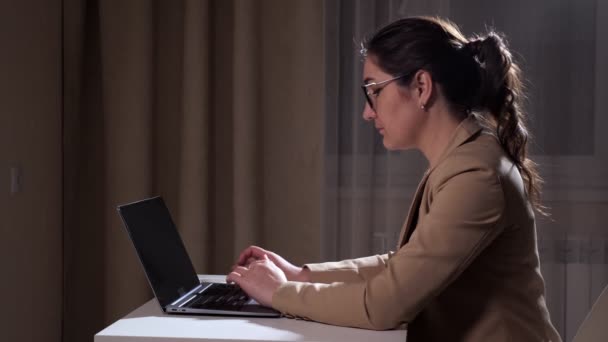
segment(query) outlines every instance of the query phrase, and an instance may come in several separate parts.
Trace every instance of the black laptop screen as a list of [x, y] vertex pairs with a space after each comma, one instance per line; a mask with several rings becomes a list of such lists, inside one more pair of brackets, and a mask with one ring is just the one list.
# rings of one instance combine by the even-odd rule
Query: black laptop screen
[[168, 210], [162, 198], [157, 197], [118, 207], [118, 209], [144, 268], [155, 295], [163, 308], [174, 301], [199, 284], [194, 268]]

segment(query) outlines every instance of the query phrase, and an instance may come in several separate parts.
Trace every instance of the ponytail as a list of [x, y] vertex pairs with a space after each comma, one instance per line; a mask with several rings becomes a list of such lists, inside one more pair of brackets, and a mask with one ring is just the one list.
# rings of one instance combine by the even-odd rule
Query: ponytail
[[523, 90], [519, 67], [515, 63], [503, 39], [496, 32], [491, 32], [484, 38], [477, 37], [464, 44], [463, 49], [475, 59], [479, 67], [479, 87], [471, 109], [478, 109], [478, 118], [494, 129], [497, 137], [504, 150], [520, 171], [526, 187], [526, 191], [533, 206], [540, 214], [547, 215], [540, 199], [542, 180], [533, 161], [527, 157], [528, 151], [529, 132], [526, 126], [525, 114], [522, 108]]

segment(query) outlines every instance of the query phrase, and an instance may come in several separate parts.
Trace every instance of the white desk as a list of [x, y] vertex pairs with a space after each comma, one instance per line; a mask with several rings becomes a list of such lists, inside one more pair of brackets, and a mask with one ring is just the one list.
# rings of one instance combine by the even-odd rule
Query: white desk
[[[406, 330], [380, 331], [373, 331], [360, 329], [339, 327], [313, 322], [283, 318], [264, 318], [205, 316], [190, 316], [168, 315], [162, 312], [154, 298], [128, 315], [96, 334], [94, 338], [94, 342], [144, 342], [161, 341], [174, 342], [197, 341], [228, 341], [232, 342], [241, 341], [341, 341], [364, 342], [372, 341], [379, 342], [404, 342], [406, 338]], [[225, 276], [199, 276], [203, 281], [223, 281]]]

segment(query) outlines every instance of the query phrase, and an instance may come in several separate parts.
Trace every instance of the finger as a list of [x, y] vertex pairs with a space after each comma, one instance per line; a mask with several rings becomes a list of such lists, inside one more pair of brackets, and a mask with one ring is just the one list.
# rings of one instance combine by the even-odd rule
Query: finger
[[227, 283], [235, 283], [240, 286], [240, 282], [242, 278], [242, 275], [236, 272], [232, 272], [227, 275], [226, 280]]
[[251, 246], [247, 248], [240, 254], [238, 264], [241, 265], [246, 265], [248, 259], [252, 258], [255, 260], [259, 259], [265, 252], [263, 249], [257, 246]]
[[254, 256], [253, 246], [251, 246], [247, 248], [240, 253], [237, 263], [239, 265], [245, 265], [247, 260], [252, 257]]
[[242, 252], [241, 253], [237, 259], [236, 264], [237, 265], [245, 265], [246, 263], [246, 261], [249, 257], [249, 249], [247, 249]]
[[[228, 277], [232, 274], [240, 276], [238, 277], [243, 277], [249, 270], [250, 269], [240, 266], [235, 266], [232, 271], [228, 274], [226, 279], [228, 280]], [[230, 278], [232, 282], [234, 278]]]
[[250, 263], [250, 265], [254, 265], [263, 264], [269, 261], [266, 257], [266, 260], [265, 258], [262, 258], [258, 259]]
[[268, 266], [269, 264], [273, 264], [273, 263], [268, 257], [264, 257], [260, 259], [255, 261], [255, 262], [250, 263], [248, 267], [251, 271], [253, 268], [257, 268], [256, 269], [260, 266]]
[[238, 267], [246, 267], [248, 266], [233, 265], [231, 267], [231, 271], [235, 271]]
[[237, 266], [233, 269], [232, 273], [237, 273], [241, 275], [243, 275], [249, 271], [250, 270], [246, 267], [241, 266]]

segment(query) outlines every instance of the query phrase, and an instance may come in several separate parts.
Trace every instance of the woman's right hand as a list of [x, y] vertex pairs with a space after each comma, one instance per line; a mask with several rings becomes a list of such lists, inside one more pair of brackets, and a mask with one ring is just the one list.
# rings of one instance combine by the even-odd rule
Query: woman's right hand
[[236, 264], [233, 269], [238, 266], [248, 267], [250, 263], [264, 258], [264, 255], [285, 273], [288, 281], [310, 282], [310, 270], [307, 268], [298, 267], [292, 264], [277, 254], [257, 246], [250, 246], [241, 252]]

